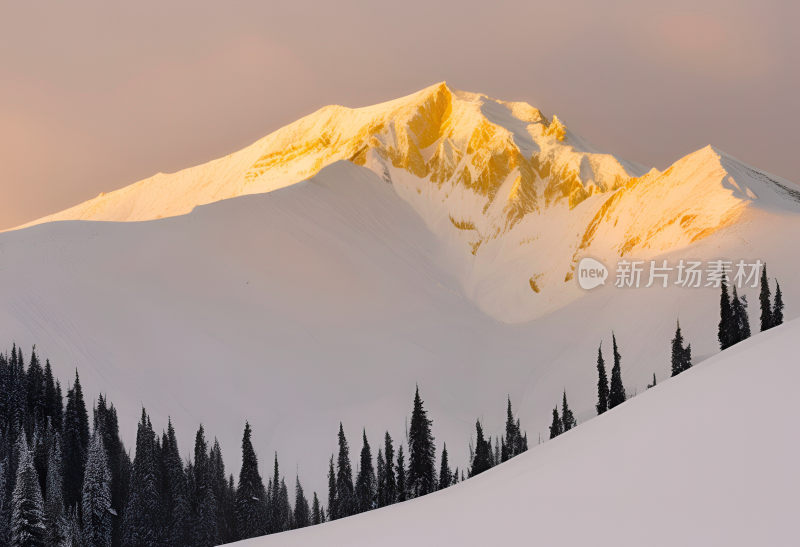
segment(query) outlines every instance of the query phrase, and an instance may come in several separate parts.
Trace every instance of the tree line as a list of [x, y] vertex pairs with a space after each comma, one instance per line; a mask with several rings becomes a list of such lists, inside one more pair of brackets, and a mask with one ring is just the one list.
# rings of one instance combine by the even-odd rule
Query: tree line
[[431, 421], [417, 387], [405, 442], [395, 442], [386, 431], [375, 460], [366, 432], [362, 431], [362, 447], [354, 475], [349, 447], [341, 422], [338, 431], [338, 454], [330, 456], [327, 508], [315, 491], [309, 500], [297, 475], [292, 494], [275, 453], [270, 477], [262, 477], [252, 441], [251, 424], [245, 423], [241, 447], [242, 461], [238, 479], [226, 472], [220, 442], [209, 440], [202, 425], [198, 428], [191, 457], [183, 459], [171, 419], [159, 435], [144, 408], [138, 423], [135, 450], [132, 459], [120, 438], [117, 410], [102, 394], [93, 406], [91, 421], [77, 370], [64, 398], [60, 382], [54, 375], [48, 359], [43, 367], [34, 347], [27, 362], [21, 349], [14, 344], [10, 353], [0, 353], [0, 544], [16, 547], [60, 546], [79, 547], [138, 546], [205, 547], [318, 524], [433, 493], [480, 473], [527, 450], [527, 434], [522, 431], [508, 398], [505, 434], [493, 441], [484, 437], [480, 421], [476, 422], [477, 442], [470, 445], [470, 464], [466, 472], [451, 468], [446, 443], [438, 459]]

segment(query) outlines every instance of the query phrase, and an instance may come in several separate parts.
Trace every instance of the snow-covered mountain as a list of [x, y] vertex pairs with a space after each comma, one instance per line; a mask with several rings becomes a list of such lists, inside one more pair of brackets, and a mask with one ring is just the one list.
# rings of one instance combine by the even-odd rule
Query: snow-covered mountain
[[577, 259], [590, 255], [611, 265], [619, 258], [762, 259], [783, 283], [787, 317], [797, 316], [800, 286], [792, 281], [800, 264], [794, 240], [800, 230], [797, 186], [747, 166], [710, 146], [693, 153], [661, 173], [595, 151], [555, 118], [529, 106], [451, 90], [441, 83], [399, 100], [361, 109], [327, 107], [229, 156], [170, 175], [160, 174], [0, 236], [0, 331], [27, 349], [35, 342], [63, 379], [78, 365], [88, 394], [106, 392], [120, 410], [121, 428], [130, 445], [142, 404], [146, 406], [157, 429], [171, 415], [186, 449], [199, 422], [221, 439], [229, 467], [236, 468], [242, 426], [249, 418], [262, 462], [277, 448], [289, 469], [297, 464], [309, 490], [321, 490], [340, 419], [354, 445], [363, 425], [372, 439], [387, 429], [400, 440], [416, 382], [432, 415], [437, 441], [447, 442], [455, 465], [463, 466], [474, 419], [481, 416], [489, 432], [499, 432], [508, 393], [532, 439], [545, 431], [551, 411], [565, 388], [580, 422], [593, 415], [596, 347], [615, 330], [623, 351], [624, 382], [632, 392], [667, 374], [670, 338], [678, 317], [697, 358], [716, 353], [717, 288], [579, 289], [573, 276]]
[[796, 544], [794, 520], [800, 477], [796, 462], [800, 444], [796, 431], [795, 387], [800, 381], [800, 370], [794, 358], [800, 322], [794, 321], [728, 350], [594, 420], [464, 483], [422, 498], [323, 525], [234, 544], [243, 547], [352, 545], [356, 546], [457, 545], [468, 547], [501, 544], [628, 546], [788, 546]]
[[527, 321], [559, 308], [582, 294], [571, 281], [578, 258], [587, 254], [610, 262], [623, 255], [645, 259], [687, 246], [746, 219], [751, 208], [800, 212], [800, 190], [792, 184], [749, 167], [710, 146], [681, 159], [664, 172], [650, 170], [594, 150], [556, 117], [549, 118], [527, 103], [497, 101], [484, 95], [452, 91], [442, 82], [407, 97], [365, 108], [326, 107], [273, 133], [237, 153], [173, 174], [160, 174], [34, 222], [38, 224], [58, 220], [141, 221], [186, 214], [197, 206], [244, 195], [266, 193], [306, 180], [337, 161], [346, 160], [374, 171], [413, 207], [448, 250], [461, 290], [489, 315], [506, 322]]

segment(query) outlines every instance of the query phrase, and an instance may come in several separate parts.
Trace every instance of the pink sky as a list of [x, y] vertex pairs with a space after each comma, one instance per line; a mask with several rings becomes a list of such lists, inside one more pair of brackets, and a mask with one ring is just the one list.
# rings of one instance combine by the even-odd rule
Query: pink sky
[[682, 155], [710, 143], [751, 164], [797, 182], [800, 109], [800, 7], [788, 1], [641, 2], [517, 2], [464, 0], [457, 2], [272, 2], [233, 0], [224, 3], [177, 0], [169, 2], [3, 2], [0, 27], [0, 230], [69, 206], [160, 171], [169, 172], [229, 153], [330, 102], [356, 107], [395, 98], [444, 79], [455, 89], [483, 92], [499, 98], [526, 101], [559, 118], [598, 147], [634, 161], [663, 168]]

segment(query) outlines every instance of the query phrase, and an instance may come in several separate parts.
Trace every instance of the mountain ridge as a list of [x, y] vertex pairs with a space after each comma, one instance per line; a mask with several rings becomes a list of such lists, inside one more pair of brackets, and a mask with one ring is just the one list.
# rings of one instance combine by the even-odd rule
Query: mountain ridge
[[268, 193], [313, 178], [342, 160], [365, 167], [391, 185], [397, 195], [411, 205], [450, 252], [463, 292], [488, 314], [505, 322], [527, 321], [559, 308], [583, 294], [573, 282], [575, 266], [582, 256], [591, 255], [609, 264], [622, 257], [648, 259], [685, 248], [744, 221], [753, 207], [775, 214], [800, 214], [800, 192], [792, 183], [752, 168], [710, 145], [681, 158], [664, 171], [645, 168], [597, 150], [575, 134], [554, 114], [551, 118], [527, 103], [502, 101], [477, 93], [451, 90], [444, 81], [398, 99], [356, 109], [332, 104], [277, 130], [245, 148], [212, 161], [171, 174], [159, 174], [27, 225], [62, 220], [142, 221], [187, 214], [199, 206], [244, 195]]

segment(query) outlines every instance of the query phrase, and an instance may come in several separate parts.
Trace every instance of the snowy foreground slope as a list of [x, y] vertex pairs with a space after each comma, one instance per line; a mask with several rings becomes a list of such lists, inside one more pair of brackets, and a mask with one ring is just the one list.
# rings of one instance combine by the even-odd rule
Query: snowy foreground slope
[[420, 499], [308, 529], [237, 543], [243, 547], [361, 545], [397, 546], [432, 545], [481, 546], [507, 544], [562, 546], [739, 546], [768, 545], [773, 547], [797, 545], [797, 494], [800, 489], [800, 437], [797, 426], [796, 392], [800, 377], [796, 348], [800, 330], [800, 321], [794, 321], [734, 347], [585, 424], [465, 483]]

